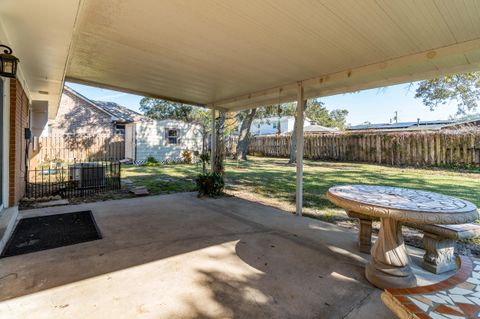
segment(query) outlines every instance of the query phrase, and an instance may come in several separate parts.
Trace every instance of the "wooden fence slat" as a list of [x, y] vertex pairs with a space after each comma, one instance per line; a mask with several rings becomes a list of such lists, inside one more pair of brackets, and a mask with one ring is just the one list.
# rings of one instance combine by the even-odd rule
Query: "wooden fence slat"
[[42, 165], [54, 161], [60, 161], [69, 163], [75, 161], [95, 160], [106, 159], [119, 160], [124, 159], [125, 149], [124, 135], [104, 136], [106, 135], [85, 135], [74, 136], [74, 135], [65, 136], [56, 135], [44, 137], [40, 137], [37, 149], [33, 151], [33, 145], [30, 154], [30, 167], [34, 168], [38, 165]]
[[[464, 132], [438, 131], [440, 132], [379, 133], [353, 133], [306, 135], [305, 140], [305, 158], [321, 160], [346, 161], [352, 161], [396, 165], [411, 165], [415, 166], [422, 165], [457, 165], [464, 164], [480, 166], [480, 131]], [[249, 153], [263, 156], [290, 157], [291, 135], [283, 136], [257, 136], [250, 139]], [[70, 157], [82, 160], [85, 156], [84, 149], [77, 147], [66, 147], [61, 139], [56, 142], [49, 138], [40, 138], [40, 149], [37, 153], [42, 157], [48, 157], [58, 153], [60, 157]], [[119, 147], [123, 140], [113, 139], [109, 140], [105, 137], [100, 137], [93, 143], [94, 147], [90, 147], [89, 156], [101, 154], [104, 156], [123, 157], [124, 147]], [[91, 154], [92, 149], [96, 151]]]

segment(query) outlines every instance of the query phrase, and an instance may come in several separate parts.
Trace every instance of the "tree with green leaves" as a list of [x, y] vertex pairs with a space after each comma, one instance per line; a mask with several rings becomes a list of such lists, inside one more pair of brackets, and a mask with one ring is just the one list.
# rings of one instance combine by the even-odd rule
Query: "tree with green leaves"
[[247, 160], [248, 143], [250, 136], [250, 128], [253, 120], [256, 114], [257, 110], [258, 109], [254, 108], [246, 111], [239, 112], [238, 116], [241, 120], [241, 124], [237, 143], [236, 152], [234, 155], [234, 159], [241, 160]]
[[[253, 119], [264, 119], [270, 117], [278, 116], [279, 118], [283, 116], [296, 116], [296, 104], [295, 102], [286, 103], [262, 107], [252, 110], [242, 111], [237, 114], [237, 120], [241, 123], [241, 127], [237, 147], [237, 151], [235, 156], [237, 159], [246, 160], [247, 158], [248, 143], [250, 134], [250, 130]], [[307, 117], [317, 124], [328, 127], [336, 127], [341, 129], [345, 128], [348, 111], [344, 109], [338, 109], [329, 111], [319, 99], [313, 99], [308, 101], [306, 108], [306, 117]], [[296, 139], [295, 126], [292, 135], [292, 149], [290, 162], [295, 163]], [[278, 135], [280, 132], [280, 126], [278, 126]]]
[[247, 160], [248, 145], [250, 136], [250, 130], [252, 122], [255, 118], [260, 119], [264, 118], [278, 114], [280, 117], [281, 113], [281, 105], [269, 106], [261, 107], [259, 108], [255, 108], [237, 113], [237, 120], [240, 124], [240, 128], [236, 150], [236, 152], [234, 155], [234, 159], [241, 160]]
[[[346, 118], [348, 114], [348, 110], [344, 109], [337, 109], [330, 111], [325, 107], [323, 102], [318, 99], [312, 99], [307, 101], [304, 108], [304, 116], [307, 117], [318, 125], [329, 127], [335, 127], [340, 129], [344, 129], [346, 125]], [[295, 120], [294, 129], [292, 133], [292, 144], [289, 162], [290, 165], [296, 162], [296, 128], [297, 124], [296, 109], [296, 104], [291, 103], [288, 107], [288, 111], [291, 115], [295, 116]]]
[[140, 109], [144, 114], [144, 115], [153, 119], [159, 120], [170, 119], [175, 119], [190, 122], [193, 117], [195, 107], [190, 105], [176, 102], [171, 102], [166, 100], [146, 97], [144, 97], [140, 102]]
[[144, 114], [146, 116], [156, 120], [174, 119], [197, 124], [201, 127], [202, 141], [202, 153], [206, 152], [206, 139], [210, 131], [211, 116], [209, 110], [203, 108], [181, 103], [168, 101], [167, 100], [144, 97], [140, 102], [140, 109]]
[[447, 103], [453, 101], [457, 101], [457, 115], [465, 115], [467, 112], [474, 111], [478, 108], [478, 104], [480, 100], [480, 72], [471, 72], [469, 73], [454, 74], [423, 81], [420, 82], [416, 90], [415, 98], [420, 98], [424, 104], [434, 110], [438, 105]]

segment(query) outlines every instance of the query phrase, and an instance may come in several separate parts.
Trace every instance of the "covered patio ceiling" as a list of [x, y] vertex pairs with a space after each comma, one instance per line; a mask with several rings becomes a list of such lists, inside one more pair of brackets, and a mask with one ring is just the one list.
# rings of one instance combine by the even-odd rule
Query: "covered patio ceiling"
[[298, 82], [303, 85], [305, 99], [423, 79], [447, 73], [480, 70], [480, 3], [475, 0], [376, 1], [338, 0], [313, 1], [309, 0], [222, 1], [90, 0], [51, 0], [47, 1], [5, 0], [0, 7], [0, 40], [12, 46], [21, 61], [21, 67], [34, 99], [49, 99], [50, 117], [55, 115], [63, 80], [67, 80], [198, 105], [226, 110], [238, 110], [263, 105], [296, 100]]
[[306, 98], [330, 95], [422, 79], [450, 72], [478, 70], [480, 66], [480, 4], [477, 0], [455, 1], [446, 0], [424, 1], [325, 0], [321, 1], [302, 0], [232, 1], [145, 1], [85, 0], [81, 5], [66, 73], [67, 80], [107, 87], [204, 106], [235, 110], [256, 106], [296, 100], [297, 82], [302, 81]]

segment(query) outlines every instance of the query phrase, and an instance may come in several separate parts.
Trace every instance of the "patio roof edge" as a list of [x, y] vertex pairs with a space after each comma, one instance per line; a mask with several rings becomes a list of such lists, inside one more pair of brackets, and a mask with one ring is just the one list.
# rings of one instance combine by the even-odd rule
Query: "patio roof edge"
[[[299, 82], [306, 88], [305, 98], [313, 98], [350, 92], [415, 81], [451, 73], [480, 70], [480, 61], [470, 61], [466, 58], [467, 64], [460, 64], [445, 68], [440, 68], [435, 65], [435, 60], [472, 51], [480, 52], [480, 38], [444, 47], [437, 48], [393, 59], [329, 74], [325, 74], [317, 77], [294, 82], [226, 99], [215, 101], [209, 104], [221, 105], [230, 111], [238, 111], [273, 104], [296, 101], [296, 93], [295, 88]], [[408, 74], [403, 74], [386, 78], [385, 72], [411, 66], [419, 65], [423, 63], [431, 64], [430, 69]], [[370, 76], [378, 77], [374, 81], [361, 79]], [[229, 103], [233, 107], [228, 107]]]
[[[101, 88], [115, 90], [121, 92], [127, 93], [134, 94], [147, 97], [161, 99], [179, 103], [187, 104], [200, 107], [209, 107], [209, 104], [201, 103], [193, 101], [186, 100], [160, 95], [144, 91], [135, 90], [117, 86], [106, 84], [99, 82], [92, 81], [80, 79], [72, 77], [66, 76], [65, 81], [76, 83], [80, 84], [89, 85]], [[215, 107], [217, 109], [221, 108]]]

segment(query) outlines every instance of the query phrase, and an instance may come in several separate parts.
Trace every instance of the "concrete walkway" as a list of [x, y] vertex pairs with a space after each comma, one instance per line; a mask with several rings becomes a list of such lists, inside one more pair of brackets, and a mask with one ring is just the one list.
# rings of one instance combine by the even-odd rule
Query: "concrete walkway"
[[8, 258], [0, 259], [0, 318], [16, 319], [97, 318], [392, 318], [393, 314], [381, 303], [379, 296], [381, 291], [371, 286], [365, 279], [363, 273], [368, 256], [357, 252], [355, 245], [357, 234], [334, 225], [307, 218], [299, 218], [269, 207], [236, 198], [198, 199], [191, 193], [185, 193], [51, 208], [45, 208], [21, 212], [22, 217], [91, 209], [103, 236], [100, 240]]

